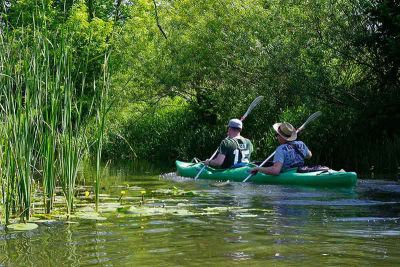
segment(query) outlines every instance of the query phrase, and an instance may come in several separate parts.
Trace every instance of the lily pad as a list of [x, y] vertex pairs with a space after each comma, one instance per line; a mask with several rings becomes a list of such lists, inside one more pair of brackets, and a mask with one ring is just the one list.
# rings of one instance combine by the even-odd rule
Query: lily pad
[[107, 218], [105, 217], [100, 216], [98, 213], [94, 212], [84, 212], [86, 213], [80, 212], [78, 212], [75, 214], [76, 218], [88, 220], [92, 220], [101, 221], [107, 220]]
[[34, 223], [15, 223], [17, 224], [13, 224], [7, 225], [7, 228], [12, 230], [21, 231], [26, 231], [33, 230], [39, 227], [38, 226], [38, 225]]
[[129, 190], [136, 191], [141, 191], [146, 190], [142, 187], [136, 186], [131, 186], [126, 188]]
[[235, 216], [243, 218], [249, 218], [258, 217], [258, 215], [254, 214], [238, 214]]
[[[171, 203], [178, 202], [178, 205], [183, 203], [180, 202], [189, 202], [189, 200], [187, 199], [182, 198], [176, 199], [172, 199], [172, 198], [170, 199], [163, 199], [163, 202], [167, 203], [169, 202]], [[147, 204], [147, 200], [146, 198], [146, 202]]]
[[242, 210], [242, 208], [238, 207], [208, 207], [203, 209], [208, 212], [224, 212], [238, 210]]
[[128, 214], [135, 216], [148, 216], [163, 215], [168, 214], [180, 216], [187, 216], [196, 215], [196, 214], [185, 209], [181, 209], [173, 207], [150, 207], [142, 206], [138, 207], [132, 206], [125, 212]]
[[59, 222], [57, 220], [53, 220], [49, 219], [50, 220], [42, 219], [38, 219], [40, 220], [36, 220], [35, 223], [39, 223], [50, 224]]
[[62, 214], [55, 214], [53, 217], [57, 219], [64, 220], [66, 219], [75, 217], [74, 215]]
[[196, 214], [192, 212], [185, 209], [175, 209], [171, 214], [179, 216], [191, 216], [196, 215]]
[[79, 205], [80, 207], [75, 210], [82, 213], [85, 212], [91, 213], [95, 212], [94, 204], [92, 208], [91, 206], [84, 204], [86, 205]]
[[195, 191], [187, 191], [176, 188], [172, 188], [174, 189], [161, 189], [155, 190], [151, 192], [153, 195], [160, 196], [166, 195], [167, 196], [199, 196], [199, 194]]
[[119, 203], [117, 202], [112, 202], [110, 203], [100, 203], [99, 208], [99, 209], [102, 213], [111, 212], [116, 212], [118, 208], [124, 207]]
[[167, 214], [167, 210], [165, 208], [155, 207], [142, 207], [144, 206], [138, 207], [132, 206], [125, 212], [128, 214], [130, 214], [140, 216], [163, 215], [162, 214]]
[[65, 224], [79, 224], [79, 222], [71, 221], [64, 221]]
[[32, 217], [34, 216], [30, 217], [29, 221], [31, 222], [35, 222], [41, 219], [37, 217]]

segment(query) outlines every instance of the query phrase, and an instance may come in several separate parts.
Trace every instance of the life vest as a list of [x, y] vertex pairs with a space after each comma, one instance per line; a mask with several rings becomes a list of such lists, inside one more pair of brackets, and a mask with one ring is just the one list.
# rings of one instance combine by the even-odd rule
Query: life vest
[[234, 160], [233, 165], [235, 165], [239, 163], [249, 163], [250, 159], [250, 151], [248, 145], [249, 144], [242, 139], [243, 138], [232, 138], [232, 139], [236, 145], [236, 149], [233, 152], [234, 156]]

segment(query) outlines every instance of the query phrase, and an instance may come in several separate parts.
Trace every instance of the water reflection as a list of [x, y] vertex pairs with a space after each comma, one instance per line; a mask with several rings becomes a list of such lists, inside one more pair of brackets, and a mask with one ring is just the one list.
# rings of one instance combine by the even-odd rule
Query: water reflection
[[375, 264], [393, 266], [400, 260], [400, 253], [397, 248], [400, 231], [399, 219], [400, 209], [400, 186], [392, 182], [362, 181], [354, 191], [341, 191], [309, 188], [259, 185], [236, 183], [218, 187], [207, 181], [195, 181], [174, 176], [161, 179], [157, 176], [133, 175], [127, 171], [110, 171], [110, 178], [103, 180], [104, 192], [117, 199], [122, 188], [129, 188], [123, 206], [138, 202], [137, 194], [143, 189], [147, 191], [176, 188], [196, 192], [193, 196], [153, 195], [146, 196], [145, 207], [168, 207], [189, 211], [185, 213], [164, 213], [140, 216], [113, 212], [102, 215], [108, 217], [106, 221], [78, 220], [79, 224], [51, 223], [42, 223], [38, 229], [22, 233], [0, 229], [0, 265], [13, 266], [51, 266], [58, 265], [77, 266], [86, 265], [127, 266], [139, 265], [150, 266], [186, 266], [201, 265], [226, 266], [234, 264], [247, 264], [256, 266], [275, 265], [287, 266], [358, 265]]

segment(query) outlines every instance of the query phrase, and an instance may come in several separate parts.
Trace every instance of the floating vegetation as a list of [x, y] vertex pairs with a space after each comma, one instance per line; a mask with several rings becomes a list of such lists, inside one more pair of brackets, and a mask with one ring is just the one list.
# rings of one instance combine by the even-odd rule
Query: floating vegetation
[[65, 224], [73, 224], [71, 225], [75, 224], [79, 224], [79, 222], [73, 221], [64, 221]]
[[242, 218], [249, 217], [256, 217], [259, 215], [250, 213], [248, 212], [269, 213], [274, 212], [273, 210], [267, 209], [249, 209], [238, 207], [206, 207], [208, 208], [204, 208], [205, 213], [213, 214], [224, 213], [229, 212], [234, 214], [238, 217], [244, 217]]
[[189, 216], [196, 215], [196, 213], [189, 211], [189, 210], [177, 207], [151, 207], [141, 206], [135, 207], [137, 206], [131, 206], [125, 213], [130, 215], [133, 216], [145, 216], [164, 215], [168, 215]]
[[237, 214], [236, 217], [246, 218], [250, 218], [257, 217], [259, 216], [256, 214]]
[[203, 211], [208, 212], [220, 212], [237, 211], [241, 211], [243, 212], [248, 210], [240, 207], [208, 207], [203, 209], [205, 210]]
[[183, 196], [200, 196], [200, 194], [195, 191], [187, 191], [173, 187], [173, 189], [159, 189], [151, 191], [151, 194], [154, 196], [178, 196], [176, 197]]
[[103, 221], [107, 220], [107, 218], [102, 216], [97, 212], [76, 212], [73, 217], [86, 220], [90, 220]]
[[[147, 190], [143, 190], [132, 192], [135, 196], [129, 196], [130, 191], [122, 190], [113, 194], [99, 194], [99, 202], [97, 206], [93, 201], [93, 197], [90, 198], [91, 202], [87, 200], [91, 196], [85, 188], [80, 187], [80, 192], [75, 199], [74, 212], [68, 215], [65, 210], [62, 203], [57, 203], [64, 198], [59, 198], [55, 201], [52, 213], [48, 214], [42, 209], [38, 209], [36, 214], [30, 218], [29, 223], [34, 223], [42, 227], [48, 227], [57, 223], [74, 224], [83, 221], [91, 221], [95, 222], [106, 221], [108, 217], [140, 217], [163, 216], [179, 216], [186, 217], [215, 215], [229, 213], [238, 218], [248, 218], [257, 217], [259, 212], [272, 212], [266, 209], [249, 209], [238, 207], [229, 207], [223, 206], [203, 208], [193, 204], [189, 197], [203, 195], [207, 196], [207, 191], [198, 192], [185, 190], [175, 187], [171, 189]], [[41, 205], [43, 208], [43, 203], [36, 203]], [[117, 189], [122, 187], [113, 187]]]
[[35, 223], [40, 224], [51, 224], [58, 223], [58, 221], [56, 220], [52, 220], [38, 219], [40, 220], [35, 220]]
[[39, 227], [38, 226], [36, 223], [14, 223], [16, 224], [11, 224], [7, 225], [7, 229], [19, 231], [28, 231], [33, 230]]
[[98, 207], [98, 211], [102, 213], [108, 213], [117, 212], [118, 208], [124, 207], [119, 203], [114, 203], [116, 202], [108, 203], [102, 203], [100, 202]]

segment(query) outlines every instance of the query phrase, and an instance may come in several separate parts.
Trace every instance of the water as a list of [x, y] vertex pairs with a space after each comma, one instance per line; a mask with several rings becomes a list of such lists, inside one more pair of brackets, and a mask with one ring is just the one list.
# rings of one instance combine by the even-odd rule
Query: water
[[[103, 182], [106, 188], [102, 190], [110, 195], [109, 199], [118, 199], [121, 190], [128, 191], [123, 198], [123, 207], [139, 206], [141, 191], [146, 190], [143, 207], [167, 211], [169, 212], [137, 217], [134, 212], [106, 212], [102, 214], [108, 219], [104, 221], [82, 220], [76, 219], [74, 224], [59, 222], [41, 223], [38, 229], [27, 232], [7, 231], [0, 225], [0, 266], [169, 266], [326, 266], [363, 266], [367, 265], [388, 266], [397, 266], [400, 261], [400, 252], [398, 245], [400, 234], [400, 184], [396, 182], [365, 180], [360, 180], [355, 190], [334, 190], [234, 183], [223, 186], [207, 181], [198, 181], [167, 175], [162, 178], [156, 175], [133, 175], [123, 171], [114, 171], [108, 180]], [[149, 194], [155, 190], [159, 190], [157, 194]], [[111, 201], [104, 197], [103, 202]]]

